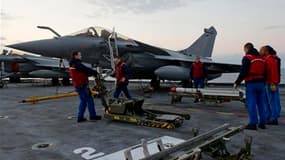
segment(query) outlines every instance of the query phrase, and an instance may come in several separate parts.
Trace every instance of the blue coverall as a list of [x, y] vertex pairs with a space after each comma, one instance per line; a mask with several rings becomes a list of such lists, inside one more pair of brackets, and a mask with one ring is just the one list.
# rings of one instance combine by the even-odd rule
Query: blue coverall
[[[265, 109], [266, 108], [265, 104], [266, 102], [265, 79], [256, 79], [258, 80], [254, 80], [245, 83], [246, 89], [246, 101], [249, 117], [249, 125], [256, 125], [259, 123], [260, 125], [264, 125], [266, 124], [266, 120]], [[251, 63], [249, 59], [245, 56], [242, 60], [242, 65], [240, 73], [235, 83], [239, 85], [244, 79], [248, 76]], [[254, 55], [259, 55], [258, 51], [254, 48], [250, 53]], [[258, 115], [257, 116], [257, 108], [258, 110]], [[259, 119], [258, 121], [258, 116], [259, 115]]]

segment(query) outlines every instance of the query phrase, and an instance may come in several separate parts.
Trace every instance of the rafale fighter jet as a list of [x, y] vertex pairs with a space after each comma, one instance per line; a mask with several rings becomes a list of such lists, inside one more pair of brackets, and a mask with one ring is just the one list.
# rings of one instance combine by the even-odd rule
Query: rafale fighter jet
[[60, 80], [57, 79], [62, 78], [62, 82], [65, 86], [69, 84], [68, 62], [65, 60], [61, 60], [57, 58], [53, 58], [40, 56], [17, 53], [11, 52], [13, 53], [5, 54], [0, 54], [0, 65], [1, 63], [0, 70], [0, 81], [4, 78], [9, 78], [11, 83], [12, 82], [20, 82], [20, 78], [50, 78], [52, 79], [52, 83], [53, 85], [57, 85], [59, 81]]
[[[128, 64], [132, 73], [132, 79], [151, 79], [152, 86], [160, 85], [158, 79], [168, 80], [189, 81], [189, 76], [190, 66], [197, 56], [201, 56], [201, 61], [206, 64], [208, 72], [208, 80], [214, 79], [221, 76], [222, 73], [227, 73], [238, 72], [240, 68], [240, 65], [220, 63], [213, 62], [211, 58], [217, 32], [214, 26], [204, 30], [204, 33], [188, 48], [178, 51], [169, 50], [153, 46], [127, 37], [120, 34], [115, 33], [115, 38], [109, 39], [115, 32], [101, 27], [90, 27], [70, 35], [62, 36], [52, 29], [44, 26], [38, 26], [38, 28], [51, 30], [56, 36], [55, 38], [32, 41], [8, 45], [6, 46], [12, 48], [39, 54], [45, 56], [63, 58], [69, 59], [72, 51], [80, 51], [82, 54], [82, 61], [105, 68], [111, 68], [111, 50], [117, 48], [119, 57], [120, 55]], [[112, 45], [116, 46], [111, 49]]]

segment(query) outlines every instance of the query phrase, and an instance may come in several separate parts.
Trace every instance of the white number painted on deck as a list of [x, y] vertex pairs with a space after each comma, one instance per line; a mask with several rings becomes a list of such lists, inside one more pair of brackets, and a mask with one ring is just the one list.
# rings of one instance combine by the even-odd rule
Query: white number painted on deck
[[72, 152], [76, 154], [81, 154], [81, 157], [84, 159], [89, 160], [93, 159], [94, 160], [99, 157], [103, 156], [105, 154], [102, 152], [96, 153], [96, 149], [89, 147], [84, 147], [76, 149]]

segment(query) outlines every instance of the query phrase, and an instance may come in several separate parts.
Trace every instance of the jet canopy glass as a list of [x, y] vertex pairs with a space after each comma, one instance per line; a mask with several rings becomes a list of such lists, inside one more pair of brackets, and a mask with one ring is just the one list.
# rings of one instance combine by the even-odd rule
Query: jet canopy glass
[[[112, 31], [108, 29], [101, 27], [96, 26], [94, 27], [89, 27], [81, 30], [70, 35], [70, 36], [83, 37], [94, 37], [108, 39], [108, 38], [112, 33]], [[131, 39], [127, 37], [117, 33], [117, 39], [126, 40], [131, 40]]]

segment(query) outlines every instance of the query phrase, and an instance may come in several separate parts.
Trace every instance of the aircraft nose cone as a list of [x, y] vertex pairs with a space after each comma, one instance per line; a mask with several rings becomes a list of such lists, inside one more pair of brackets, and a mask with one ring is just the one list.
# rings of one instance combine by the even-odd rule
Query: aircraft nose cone
[[18, 44], [11, 44], [9, 45], [4, 46], [7, 47], [15, 49], [18, 49], [18, 47], [19, 49]]
[[56, 56], [57, 54], [62, 52], [61, 48], [58, 46], [62, 44], [57, 42], [59, 41], [52, 39], [43, 39], [45, 40], [40, 40], [25, 42], [8, 45], [5, 47], [7, 47], [19, 50], [36, 54], [39, 54], [45, 56]]
[[22, 43], [19, 43], [7, 45], [5, 46], [7, 47], [15, 49], [24, 51], [29, 52], [34, 52], [35, 48], [35, 46], [30, 42], [26, 42]]

